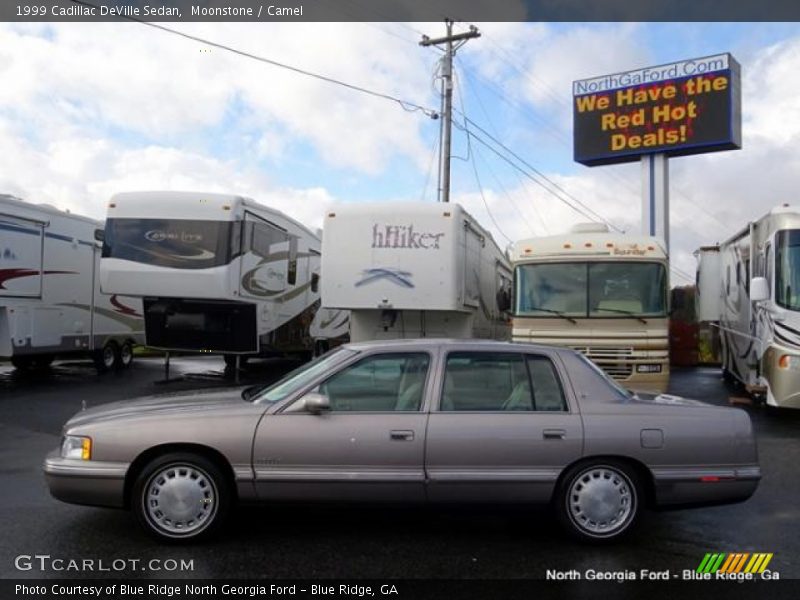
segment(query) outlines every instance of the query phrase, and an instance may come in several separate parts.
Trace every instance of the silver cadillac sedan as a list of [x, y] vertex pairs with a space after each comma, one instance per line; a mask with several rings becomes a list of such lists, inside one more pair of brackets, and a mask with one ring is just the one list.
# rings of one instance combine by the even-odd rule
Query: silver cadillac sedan
[[615, 541], [633, 528], [643, 509], [711, 505], [744, 501], [754, 493], [761, 475], [750, 418], [744, 411], [671, 396], [644, 397], [625, 390], [577, 352], [553, 347], [468, 340], [428, 340], [350, 344], [340, 347], [262, 390], [206, 391], [114, 403], [80, 412], [65, 425], [61, 446], [46, 458], [43, 469], [52, 495], [66, 502], [131, 509], [145, 529], [164, 541], [193, 541], [219, 531], [235, 503], [280, 501], [332, 501], [434, 503], [551, 504], [564, 528], [583, 541]]

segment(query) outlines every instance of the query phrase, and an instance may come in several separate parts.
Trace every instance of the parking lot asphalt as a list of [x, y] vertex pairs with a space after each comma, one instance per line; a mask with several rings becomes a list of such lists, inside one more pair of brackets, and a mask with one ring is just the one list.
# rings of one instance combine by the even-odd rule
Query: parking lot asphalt
[[[58, 445], [61, 425], [85, 403], [90, 406], [141, 395], [232, 384], [223, 375], [222, 359], [214, 357], [172, 359], [172, 383], [155, 383], [164, 377], [161, 359], [141, 359], [128, 371], [97, 375], [89, 362], [59, 362], [46, 372], [21, 376], [9, 364], [0, 365], [0, 578], [87, 577], [91, 574], [58, 571], [33, 564], [30, 570], [18, 570], [20, 555], [43, 555], [66, 559], [139, 560], [136, 566], [93, 576], [228, 578], [270, 577], [277, 578], [544, 578], [548, 569], [649, 570], [694, 570], [707, 552], [774, 552], [770, 568], [783, 578], [800, 578], [800, 476], [800, 412], [771, 411], [759, 406], [743, 406], [752, 417], [758, 440], [763, 479], [756, 494], [744, 504], [669, 512], [646, 513], [635, 535], [614, 546], [596, 547], [577, 544], [564, 536], [546, 509], [497, 510], [468, 508], [320, 507], [281, 505], [236, 510], [221, 540], [188, 547], [161, 546], [145, 535], [128, 512], [67, 505], [50, 498], [40, 471], [44, 455]], [[722, 384], [717, 368], [674, 370], [670, 392], [726, 405], [730, 396], [743, 394]], [[272, 360], [251, 366], [243, 376], [241, 385], [275, 380], [294, 365], [288, 361]], [[184, 571], [166, 571], [167, 559], [191, 561], [193, 567]]]

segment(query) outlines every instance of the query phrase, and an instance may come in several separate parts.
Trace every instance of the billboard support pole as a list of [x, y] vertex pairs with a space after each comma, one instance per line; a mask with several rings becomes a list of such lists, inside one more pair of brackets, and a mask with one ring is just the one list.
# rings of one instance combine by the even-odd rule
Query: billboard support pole
[[654, 154], [644, 154], [641, 159], [642, 169], [642, 231], [644, 235], [660, 238], [664, 242], [666, 251], [669, 256], [669, 167], [667, 155], [661, 152]]

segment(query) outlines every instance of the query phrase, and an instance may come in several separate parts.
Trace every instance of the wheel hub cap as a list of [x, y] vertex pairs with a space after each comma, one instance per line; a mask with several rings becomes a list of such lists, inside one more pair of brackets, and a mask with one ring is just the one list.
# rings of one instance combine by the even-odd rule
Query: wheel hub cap
[[635, 498], [633, 497], [632, 486], [627, 477], [613, 469], [598, 467], [582, 473], [571, 485], [568, 500], [568, 505], [570, 516], [577, 526], [591, 534], [610, 534], [624, 527], [629, 520], [634, 507]]
[[205, 527], [213, 517], [217, 509], [217, 493], [212, 480], [201, 469], [187, 465], [179, 465], [165, 468], [155, 474], [148, 483], [144, 500], [147, 514], [152, 523], [158, 528], [168, 533], [184, 535], [197, 532]]

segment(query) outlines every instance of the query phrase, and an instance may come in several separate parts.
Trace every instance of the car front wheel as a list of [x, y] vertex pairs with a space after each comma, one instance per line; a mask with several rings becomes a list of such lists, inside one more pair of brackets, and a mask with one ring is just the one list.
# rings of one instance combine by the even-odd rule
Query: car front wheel
[[162, 455], [148, 464], [138, 477], [134, 485], [131, 505], [140, 523], [149, 533], [162, 541], [176, 543], [194, 541], [209, 537], [218, 531], [228, 511], [231, 495], [224, 475], [215, 463], [199, 455], [179, 453]]
[[570, 534], [583, 541], [598, 543], [615, 541], [630, 532], [638, 520], [641, 510], [641, 489], [635, 471], [623, 463], [611, 460], [597, 460], [574, 466], [565, 476], [559, 489], [556, 500], [556, 509], [560, 521]]

